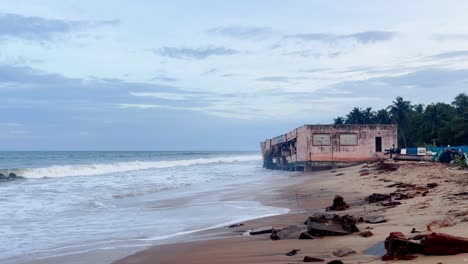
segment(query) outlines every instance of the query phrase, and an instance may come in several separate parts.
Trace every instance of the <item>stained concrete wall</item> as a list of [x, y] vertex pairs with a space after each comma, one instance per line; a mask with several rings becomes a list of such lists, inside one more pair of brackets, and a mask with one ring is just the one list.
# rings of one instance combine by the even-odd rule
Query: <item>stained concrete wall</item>
[[[384, 150], [391, 148], [393, 144], [397, 145], [397, 129], [396, 125], [316, 125], [312, 126], [307, 126], [307, 133], [308, 137], [306, 142], [299, 142], [307, 146], [308, 152], [308, 156], [300, 157], [305, 161], [329, 161], [352, 162], [372, 161], [385, 158]], [[313, 144], [313, 135], [320, 134], [330, 135], [330, 141], [328, 145]], [[381, 137], [381, 152], [376, 151], [376, 137]], [[351, 139], [354, 135], [357, 141], [354, 146]], [[346, 140], [346, 142], [340, 142]]]
[[[262, 153], [269, 149], [295, 139], [297, 140], [296, 144], [295, 155], [288, 158], [288, 163], [297, 162], [316, 165], [321, 163], [325, 164], [334, 163], [350, 163], [372, 161], [385, 158], [384, 150], [391, 148], [393, 144], [397, 145], [397, 125], [305, 125], [294, 130], [286, 134], [265, 141], [261, 143]], [[376, 137], [381, 137], [381, 152], [376, 151]]]

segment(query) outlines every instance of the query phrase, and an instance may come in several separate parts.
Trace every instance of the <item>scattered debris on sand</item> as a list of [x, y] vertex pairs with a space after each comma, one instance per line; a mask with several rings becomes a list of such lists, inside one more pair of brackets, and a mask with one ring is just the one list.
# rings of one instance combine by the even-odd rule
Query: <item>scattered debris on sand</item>
[[331, 206], [327, 208], [327, 211], [342, 211], [348, 209], [350, 206], [345, 202], [343, 197], [337, 194], [333, 200], [333, 204]]
[[303, 262], [323, 262], [326, 260], [319, 258], [307, 256], [305, 256], [303, 260]]
[[453, 255], [463, 253], [468, 253], [468, 238], [459, 237], [441, 233], [433, 233], [426, 235], [418, 235], [420, 238], [420, 242], [413, 242], [408, 239], [400, 232], [393, 232], [385, 239], [385, 248], [388, 252], [381, 258], [385, 261], [390, 260], [410, 260], [418, 257], [412, 254], [439, 255]]
[[250, 235], [256, 235], [272, 233], [273, 229], [272, 225], [267, 227], [263, 227], [254, 229], [249, 232]]
[[232, 224], [225, 227], [229, 228], [233, 228], [240, 227], [244, 225], [243, 223], [238, 223], [236, 224]]
[[294, 249], [289, 252], [284, 255], [288, 256], [292, 256], [296, 255], [299, 250], [300, 252], [300, 249]]
[[334, 256], [339, 257], [343, 257], [351, 254], [355, 254], [357, 252], [351, 249], [339, 249], [333, 252], [333, 254]]
[[312, 235], [323, 236], [336, 236], [347, 235], [352, 233], [359, 232], [359, 230], [356, 225], [357, 221], [355, 217], [348, 215], [341, 216], [337, 215], [319, 213], [309, 217], [307, 223], [308, 233]]
[[373, 233], [370, 231], [364, 231], [366, 232], [361, 232], [360, 234], [361, 236], [366, 238], [369, 237], [373, 236]]
[[271, 232], [270, 239], [275, 240], [285, 239], [292, 238], [296, 238], [298, 233], [302, 231], [303, 230], [296, 225], [292, 225], [279, 230], [275, 229]]

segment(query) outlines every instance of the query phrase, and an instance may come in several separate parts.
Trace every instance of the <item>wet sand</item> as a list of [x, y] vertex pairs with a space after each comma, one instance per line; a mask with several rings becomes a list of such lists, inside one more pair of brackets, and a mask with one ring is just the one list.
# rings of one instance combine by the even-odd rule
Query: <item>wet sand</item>
[[[243, 226], [235, 228], [221, 228], [205, 231], [197, 234], [207, 240], [179, 243], [157, 246], [134, 254], [113, 263], [116, 264], [183, 263], [302, 263], [305, 255], [324, 259], [328, 261], [339, 259], [346, 263], [384, 263], [380, 258], [382, 249], [378, 249], [375, 256], [367, 250], [374, 246], [383, 247], [382, 243], [390, 232], [399, 231], [410, 237], [412, 228], [422, 231], [426, 231], [426, 225], [437, 220], [449, 220], [453, 225], [445, 227], [435, 225], [431, 227], [432, 231], [465, 237], [468, 237], [468, 195], [453, 195], [468, 191], [468, 172], [456, 170], [441, 164], [425, 163], [399, 162], [400, 168], [396, 171], [380, 173], [371, 170], [369, 175], [360, 176], [361, 166], [342, 169], [304, 174], [294, 174], [290, 177], [297, 183], [284, 187], [275, 187], [274, 191], [256, 193], [256, 198], [266, 205], [291, 208], [288, 214], [263, 218], [245, 222]], [[368, 225], [374, 235], [367, 238], [362, 237], [357, 233], [345, 236], [316, 238], [312, 240], [299, 240], [295, 238], [272, 241], [269, 234], [250, 236], [243, 235], [244, 231], [258, 227], [269, 226], [279, 229], [291, 225], [297, 225], [305, 230], [304, 220], [318, 209], [331, 205], [332, 199], [337, 194], [342, 195], [352, 208], [337, 213], [341, 215], [347, 214], [366, 217], [374, 215], [384, 215], [387, 219], [387, 223], [373, 224], [359, 223], [358, 228], [363, 232]], [[364, 202], [362, 198], [373, 193], [390, 193], [396, 191], [396, 187], [386, 187], [395, 182], [413, 183], [424, 186], [428, 183], [437, 183], [438, 187], [429, 190], [426, 196], [418, 195], [412, 199], [402, 200], [400, 205], [393, 208], [388, 208]], [[426, 256], [420, 255], [411, 263], [468, 263], [468, 253], [450, 256]], [[332, 251], [345, 248], [354, 249], [356, 253], [341, 258], [333, 256]], [[293, 249], [300, 249], [296, 255], [289, 257], [284, 254]]]

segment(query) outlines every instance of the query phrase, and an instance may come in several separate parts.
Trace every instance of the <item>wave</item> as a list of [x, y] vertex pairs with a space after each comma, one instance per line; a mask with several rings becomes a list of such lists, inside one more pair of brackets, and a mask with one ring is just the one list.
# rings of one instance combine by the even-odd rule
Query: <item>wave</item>
[[18, 169], [5, 171], [14, 173], [17, 175], [27, 178], [46, 178], [44, 177], [56, 178], [72, 176], [88, 176], [122, 172], [144, 170], [150, 169], [169, 168], [181, 166], [186, 166], [207, 164], [216, 163], [229, 163], [249, 161], [259, 160], [262, 158], [258, 155], [244, 155], [242, 156], [232, 156], [212, 158], [204, 158], [180, 160], [152, 161], [144, 161], [122, 162], [107, 164], [93, 164], [71, 165], [56, 165], [47, 167], [37, 168]]

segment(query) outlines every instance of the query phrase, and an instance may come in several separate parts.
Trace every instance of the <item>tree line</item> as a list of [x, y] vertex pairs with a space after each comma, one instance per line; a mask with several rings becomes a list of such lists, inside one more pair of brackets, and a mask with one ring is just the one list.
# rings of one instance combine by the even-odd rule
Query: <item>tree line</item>
[[334, 119], [335, 124], [398, 124], [398, 138], [399, 146], [406, 147], [426, 146], [430, 145], [443, 146], [450, 145], [454, 146], [459, 145], [468, 145], [468, 97], [464, 92], [455, 97], [451, 104], [439, 102], [426, 105], [422, 104], [417, 104], [413, 105], [410, 101], [405, 100], [401, 97], [398, 97], [386, 108], [374, 111], [370, 107], [363, 109], [359, 107], [354, 107], [349, 114], [344, 117], [340, 116]]

